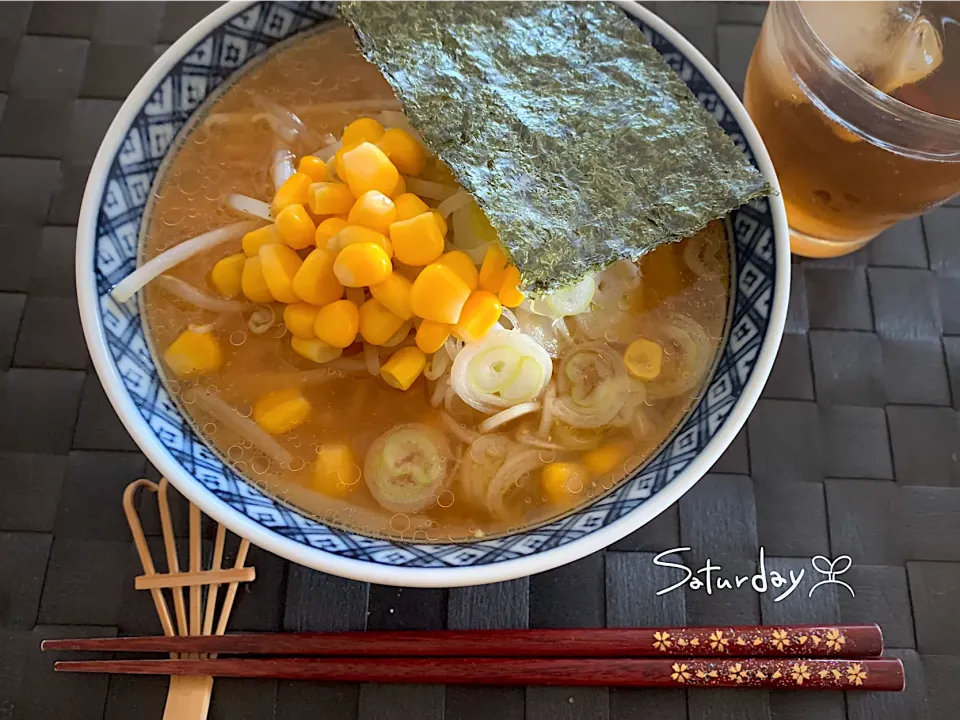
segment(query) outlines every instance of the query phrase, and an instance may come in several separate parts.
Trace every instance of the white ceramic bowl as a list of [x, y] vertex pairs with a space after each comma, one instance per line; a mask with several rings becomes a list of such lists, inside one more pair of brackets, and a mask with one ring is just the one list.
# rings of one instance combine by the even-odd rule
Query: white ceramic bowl
[[[452, 545], [411, 544], [366, 537], [328, 527], [279, 503], [236, 475], [193, 431], [166, 392], [145, 342], [136, 300], [120, 306], [109, 295], [109, 289], [136, 267], [143, 211], [158, 169], [177, 135], [207, 97], [272, 46], [300, 32], [322, 31], [334, 11], [332, 3], [230, 2], [194, 26], [153, 65], [126, 100], [106, 134], [90, 174], [79, 219], [77, 258], [78, 299], [87, 343], [107, 395], [127, 429], [152, 463], [189, 499], [211, 517], [265, 549], [303, 565], [352, 579], [405, 586], [453, 586], [502, 581], [547, 570], [595, 552], [632, 532], [674, 503], [712, 466], [746, 421], [774, 362], [786, 313], [790, 268], [786, 217], [780, 196], [752, 203], [732, 214], [735, 267], [728, 340], [702, 399], [663, 448], [628, 480], [580, 511], [551, 524], [502, 538]], [[776, 187], [775, 172], [758, 134], [737, 97], [709, 62], [673, 29], [639, 4], [622, 5], [725, 129]]]

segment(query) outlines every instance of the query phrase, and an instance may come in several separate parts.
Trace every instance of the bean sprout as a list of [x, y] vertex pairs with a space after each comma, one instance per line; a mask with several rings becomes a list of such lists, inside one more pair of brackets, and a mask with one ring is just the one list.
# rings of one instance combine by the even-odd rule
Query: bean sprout
[[449, 366], [450, 360], [449, 356], [446, 352], [438, 351], [432, 357], [429, 367], [424, 370], [424, 375], [426, 379], [432, 381], [436, 380], [444, 374]]
[[444, 347], [450, 359], [455, 360], [458, 354], [464, 345], [463, 341], [449, 336], [445, 342]]
[[540, 438], [535, 436], [526, 429], [522, 429], [517, 432], [516, 437], [518, 443], [545, 450], [562, 451], [567, 449], [563, 446]]
[[505, 461], [491, 480], [487, 488], [486, 501], [487, 506], [496, 517], [506, 516], [505, 497], [522, 476], [538, 468], [544, 464], [539, 450], [529, 450], [517, 453]]
[[200, 289], [181, 279], [170, 275], [161, 275], [157, 280], [158, 285], [179, 298], [201, 309], [221, 313], [234, 313], [247, 311], [252, 307], [251, 303], [240, 301], [223, 299], [207, 294]]
[[448, 383], [448, 378], [445, 376], [441, 376], [437, 382], [431, 395], [430, 402], [431, 406], [438, 407], [443, 401], [449, 386]]
[[272, 178], [275, 189], [279, 190], [282, 185], [296, 172], [294, 161], [295, 156], [288, 148], [282, 147], [274, 150], [273, 160], [271, 166]]
[[472, 198], [468, 192], [461, 190], [443, 200], [437, 207], [437, 211], [445, 218], [449, 217], [452, 213], [461, 208], [466, 206], [472, 202]]
[[544, 400], [541, 418], [536, 435], [541, 438], [547, 438], [552, 424], [553, 405], [556, 398], [556, 385], [551, 382], [547, 389]]
[[261, 95], [254, 95], [252, 99], [254, 104], [265, 112], [257, 114], [253, 118], [254, 122], [261, 119], [265, 120], [276, 135], [287, 144], [292, 144], [299, 140], [310, 146], [316, 146], [321, 142], [321, 138], [307, 128], [300, 118], [292, 111], [272, 101]]
[[237, 239], [258, 226], [257, 222], [246, 221], [236, 223], [207, 232], [178, 244], [153, 258], [137, 268], [113, 288], [110, 295], [119, 303], [125, 303], [147, 284], [170, 269], [197, 255], [224, 243]]
[[270, 205], [260, 200], [241, 194], [233, 193], [227, 197], [226, 202], [227, 206], [239, 212], [259, 218], [271, 223], [273, 220]]
[[428, 199], [442, 201], [451, 197], [459, 191], [456, 187], [446, 185], [418, 178], [407, 176], [403, 176], [407, 191]]
[[374, 376], [380, 375], [380, 360], [377, 348], [369, 343], [365, 342], [364, 341], [363, 346], [364, 357], [367, 371]]
[[196, 388], [196, 398], [206, 411], [231, 428], [242, 437], [279, 463], [291, 463], [294, 457], [278, 443], [279, 442], [254, 422], [240, 415], [237, 410], [215, 395], [201, 388]]
[[336, 140], [331, 143], [326, 144], [314, 152], [313, 155], [319, 158], [325, 162], [330, 162], [335, 156], [342, 146], [342, 142], [340, 140]]
[[516, 314], [509, 308], [503, 307], [501, 311], [501, 321], [505, 320], [509, 323], [509, 327], [505, 326], [510, 330], [519, 329], [520, 325]]
[[497, 413], [486, 419], [478, 425], [478, 429], [481, 433], [485, 433], [522, 416], [535, 412], [541, 408], [540, 402], [534, 401], [532, 402], [521, 403]]
[[565, 343], [571, 345], [575, 343], [564, 318], [553, 320], [552, 326], [556, 332], [558, 337], [563, 339]]
[[458, 422], [448, 412], [441, 412], [441, 418], [448, 430], [459, 439], [466, 444], [471, 444], [481, 436], [478, 432], [469, 429], [464, 427]]

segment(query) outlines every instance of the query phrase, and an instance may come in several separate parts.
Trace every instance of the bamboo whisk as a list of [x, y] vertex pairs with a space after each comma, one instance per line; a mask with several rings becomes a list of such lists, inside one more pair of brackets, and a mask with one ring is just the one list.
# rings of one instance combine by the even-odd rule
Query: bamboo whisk
[[[194, 504], [189, 504], [189, 548], [188, 571], [181, 573], [168, 497], [169, 483], [165, 477], [158, 484], [142, 478], [132, 483], [124, 491], [123, 506], [144, 571], [134, 582], [137, 590], [150, 590], [165, 636], [175, 636], [224, 634], [240, 582], [255, 580], [255, 568], [245, 566], [250, 541], [241, 538], [233, 568], [223, 569], [222, 565], [226, 539], [226, 528], [218, 523], [211, 565], [207, 570], [202, 567], [201, 537], [201, 512]], [[172, 676], [170, 682], [163, 720], [203, 720], [207, 717], [214, 679], [209, 676]], [[135, 505], [136, 493], [139, 488], [145, 488], [156, 495], [161, 523], [167, 573], [157, 573]], [[172, 597], [176, 623], [171, 615], [163, 590], [168, 590]], [[220, 585], [228, 586], [217, 616], [217, 608]], [[185, 654], [184, 659], [215, 657], [211, 655]], [[188, 588], [188, 601], [184, 596], [184, 588]], [[173, 659], [182, 657], [174, 652]]]

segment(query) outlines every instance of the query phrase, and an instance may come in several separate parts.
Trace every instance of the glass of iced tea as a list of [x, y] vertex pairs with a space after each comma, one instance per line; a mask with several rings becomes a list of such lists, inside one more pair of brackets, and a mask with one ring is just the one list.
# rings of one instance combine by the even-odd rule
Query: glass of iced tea
[[809, 257], [831, 257], [853, 252], [899, 220], [921, 213], [960, 192], [960, 2], [815, 2], [782, 0], [771, 2], [746, 75], [745, 104], [767, 146], [780, 180], [789, 220], [792, 252]]

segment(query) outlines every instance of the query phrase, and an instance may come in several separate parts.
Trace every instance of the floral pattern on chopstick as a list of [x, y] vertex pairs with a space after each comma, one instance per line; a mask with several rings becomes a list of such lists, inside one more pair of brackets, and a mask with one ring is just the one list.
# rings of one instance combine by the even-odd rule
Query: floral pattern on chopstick
[[745, 658], [739, 661], [730, 659], [704, 660], [691, 659], [672, 664], [670, 676], [671, 680], [678, 684], [698, 686], [752, 686], [785, 688], [808, 685], [818, 688], [839, 689], [851, 686], [862, 686], [867, 679], [867, 670], [862, 663], [827, 660], [795, 660], [786, 658], [782, 660], [767, 660], [755, 658]]
[[791, 632], [783, 628], [763, 628], [736, 633], [730, 628], [688, 630], [676, 629], [654, 630], [652, 647], [659, 652], [675, 655], [702, 654], [731, 654], [740, 656], [788, 654], [798, 655], [804, 654], [804, 650], [822, 655], [821, 646], [834, 653], [842, 652], [847, 641], [846, 637], [838, 629], [827, 629], [823, 632], [816, 632], [812, 629], [805, 632]]

